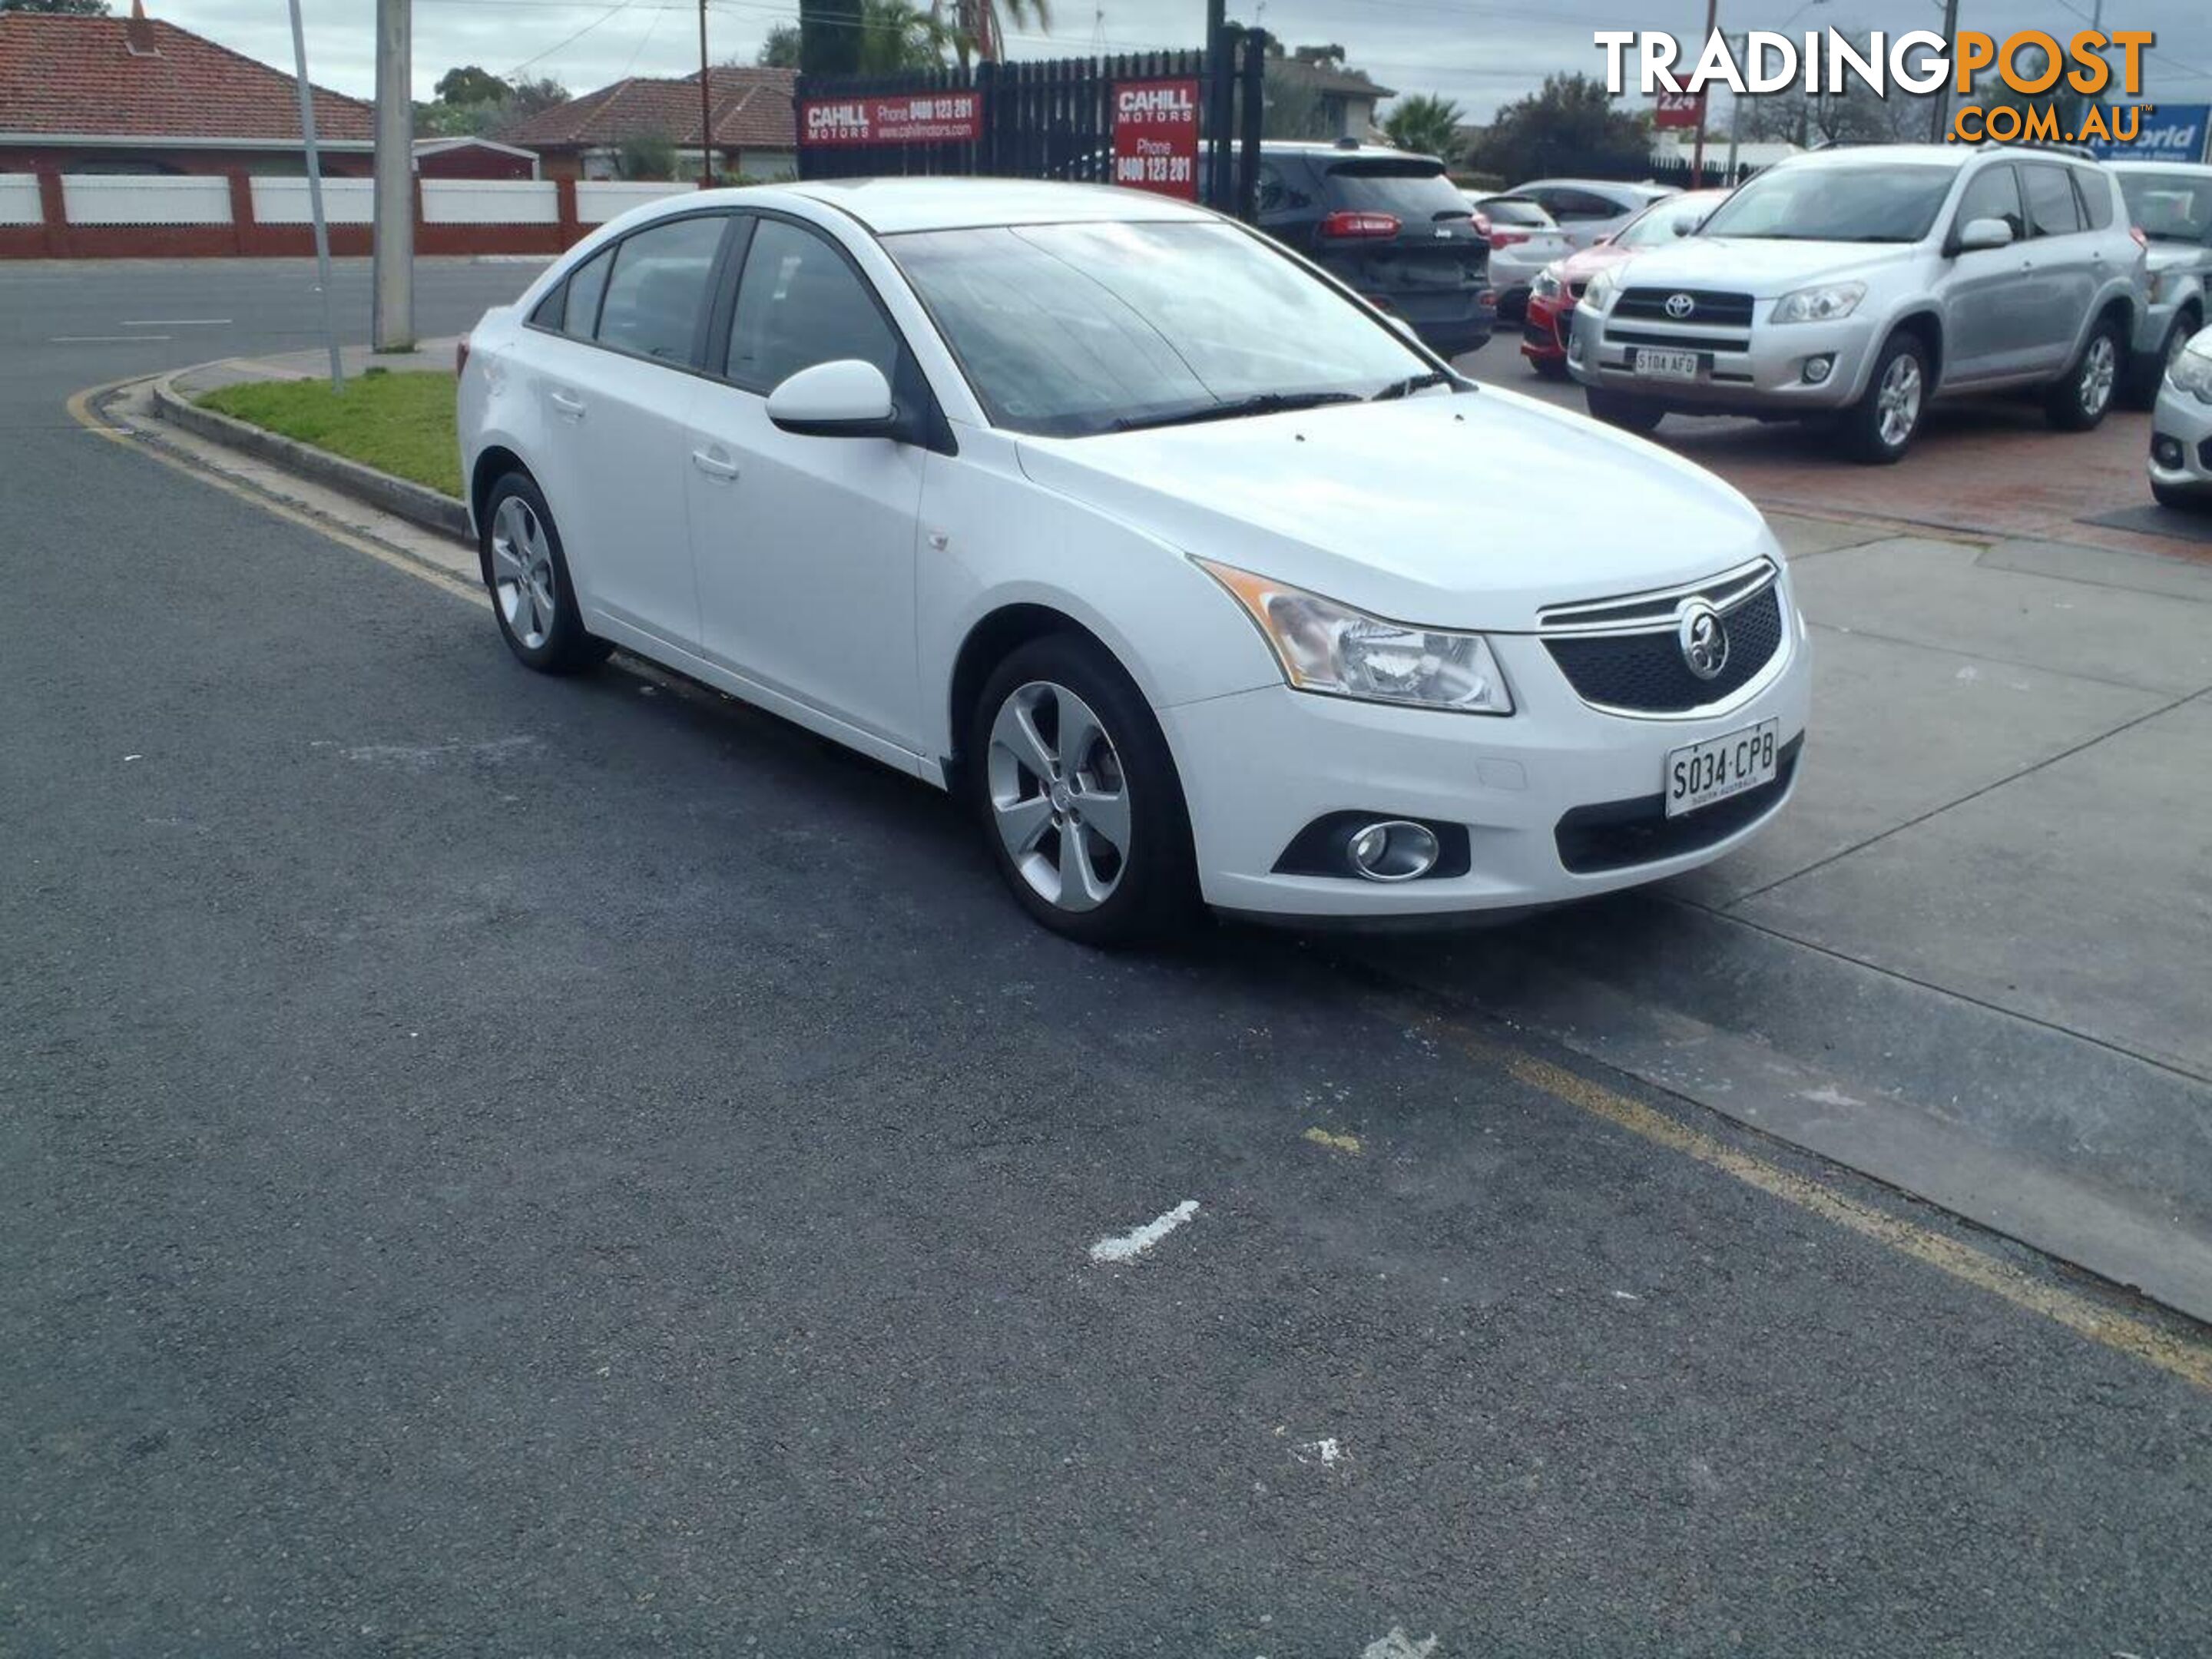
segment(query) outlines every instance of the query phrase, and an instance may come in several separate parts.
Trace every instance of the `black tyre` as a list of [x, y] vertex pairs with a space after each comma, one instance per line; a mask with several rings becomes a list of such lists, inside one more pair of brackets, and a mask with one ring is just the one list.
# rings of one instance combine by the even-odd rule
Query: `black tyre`
[[2157, 353], [2133, 362], [2119, 398], [2124, 407], [2139, 410], [2148, 410], [2155, 403], [2166, 368], [2203, 325], [2195, 312], [2185, 309], [2174, 319]]
[[1555, 382], [1568, 380], [1569, 375], [1564, 358], [1538, 358], [1528, 360], [1534, 372], [1539, 378]]
[[482, 560], [500, 629], [510, 649], [529, 668], [551, 674], [575, 674], [596, 665], [607, 657], [611, 645], [585, 631], [558, 531], [541, 491], [528, 474], [515, 471], [502, 477], [489, 492], [481, 520]]
[[1055, 932], [1096, 947], [1127, 945], [1169, 936], [1188, 923], [1196, 911], [1196, 884], [1187, 809], [1168, 745], [1141, 692], [1112, 656], [1086, 636], [1055, 633], [1015, 649], [990, 676], [969, 720], [961, 779], [989, 850], [1016, 898], [1034, 919]]
[[1930, 388], [1930, 377], [1925, 346], [1916, 334], [1902, 331], [1888, 337], [1874, 364], [1866, 391], [1844, 414], [1838, 430], [1845, 455], [1864, 465], [1893, 465], [1907, 452], [1922, 422]]
[[2203, 512], [2212, 508], [2212, 495], [2152, 479], [2149, 483], [2154, 498], [2162, 507], [2182, 511]]
[[1618, 428], [1640, 435], [1647, 435], [1656, 430], [1666, 414], [1662, 406], [1644, 398], [1594, 387], [1585, 387], [1586, 407], [1590, 416]]
[[2125, 346], [2118, 324], [2108, 318], [2099, 320], [2066, 373], [2046, 390], [2045, 403], [2046, 418], [2055, 428], [2068, 431], [2087, 431], [2098, 427], [2112, 406], [2118, 384]]

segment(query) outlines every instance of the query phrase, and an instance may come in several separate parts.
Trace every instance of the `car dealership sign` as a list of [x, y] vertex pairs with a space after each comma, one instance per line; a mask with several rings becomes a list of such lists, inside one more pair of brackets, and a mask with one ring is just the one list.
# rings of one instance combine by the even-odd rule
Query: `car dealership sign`
[[1191, 200], [1197, 199], [1200, 82], [1194, 78], [1117, 83], [1114, 89], [1113, 183]]
[[[2116, 137], [2087, 139], [2087, 146], [2100, 160], [2144, 161], [2187, 164], [2199, 162], [2206, 157], [2208, 127], [2212, 127], [2212, 106], [2154, 106], [2135, 120], [2131, 141]], [[2115, 131], [2127, 131], [2129, 127], [2115, 120]]]
[[800, 142], [811, 145], [850, 145], [969, 142], [979, 138], [982, 133], [981, 93], [968, 90], [805, 100], [801, 110]]

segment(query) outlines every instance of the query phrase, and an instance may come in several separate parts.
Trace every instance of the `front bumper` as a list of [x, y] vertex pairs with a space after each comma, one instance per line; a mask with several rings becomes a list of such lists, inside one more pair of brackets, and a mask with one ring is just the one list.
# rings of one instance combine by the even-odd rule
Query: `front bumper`
[[1522, 321], [1520, 348], [1522, 355], [1533, 362], [1559, 362], [1565, 360], [1576, 306], [1572, 298], [1553, 299], [1531, 294]]
[[2168, 385], [2162, 386], [2153, 414], [2148, 475], [2152, 480], [2168, 488], [2212, 494], [2212, 406]]
[[[1575, 308], [1568, 361], [1572, 378], [1587, 386], [1623, 392], [1686, 410], [1787, 416], [1832, 411], [1850, 405], [1863, 393], [1879, 337], [1874, 319], [1858, 314], [1833, 322], [1776, 325], [1756, 320], [1749, 329], [1712, 329], [1644, 320], [1620, 324], [1583, 303]], [[1642, 348], [1686, 349], [1698, 353], [1701, 371], [1694, 381], [1650, 379], [1635, 372], [1635, 354]], [[1807, 365], [1816, 359], [1826, 359], [1829, 371], [1817, 381], [1807, 379]]]
[[[1722, 712], [1683, 719], [1605, 714], [1581, 702], [1535, 635], [1495, 635], [1492, 641], [1517, 702], [1514, 715], [1492, 718], [1364, 703], [1272, 687], [1162, 709], [1159, 714], [1185, 783], [1204, 898], [1218, 909], [1285, 918], [1364, 920], [1457, 915], [1555, 905], [1698, 868], [1741, 845], [1775, 816], [1796, 785], [1794, 764], [1767, 796], [1731, 814], [1725, 801], [1672, 821], [1677, 830], [1650, 835], [1635, 820], [1656, 811], [1669, 751], [1774, 719], [1793, 763], [1799, 755], [1809, 712], [1809, 665], [1802, 622], [1790, 604], [1778, 670]], [[1302, 829], [1327, 815], [1346, 811], [1465, 827], [1469, 854], [1466, 872], [1385, 884], [1346, 876], [1288, 873], [1275, 867]], [[1593, 826], [1618, 847], [1652, 848], [1654, 856], [1603, 868], [1570, 869], [1569, 859], [1587, 866]]]

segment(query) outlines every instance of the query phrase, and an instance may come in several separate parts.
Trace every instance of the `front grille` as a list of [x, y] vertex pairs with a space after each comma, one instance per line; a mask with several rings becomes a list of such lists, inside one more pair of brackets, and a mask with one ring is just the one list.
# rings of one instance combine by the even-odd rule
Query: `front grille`
[[1608, 345], [1636, 345], [1697, 351], [1741, 353], [1749, 349], [1749, 337], [1681, 333], [1669, 334], [1644, 330], [1616, 328], [1608, 323], [1603, 337]]
[[[1615, 302], [1609, 315], [1625, 320], [1654, 320], [1698, 326], [1747, 328], [1751, 325], [1753, 301], [1748, 295], [1701, 290], [1659, 288], [1632, 288], [1625, 290]], [[1686, 293], [1693, 306], [1687, 316], [1674, 317], [1666, 310], [1668, 299]]]
[[1777, 777], [1769, 783], [1672, 819], [1666, 817], [1662, 795], [1578, 807], [1564, 815], [1555, 828], [1555, 842], [1562, 866], [1573, 874], [1594, 874], [1661, 861], [1706, 848], [1746, 829], [1775, 806], [1789, 789], [1803, 743], [1802, 735], [1785, 744], [1777, 757]]
[[1636, 713], [1681, 714], [1723, 701], [1751, 681], [1772, 659], [1783, 641], [1783, 616], [1776, 586], [1771, 584], [1722, 617], [1729, 644], [1721, 673], [1710, 680], [1698, 678], [1685, 663], [1674, 630], [1547, 639], [1547, 647], [1577, 693], [1588, 703]]

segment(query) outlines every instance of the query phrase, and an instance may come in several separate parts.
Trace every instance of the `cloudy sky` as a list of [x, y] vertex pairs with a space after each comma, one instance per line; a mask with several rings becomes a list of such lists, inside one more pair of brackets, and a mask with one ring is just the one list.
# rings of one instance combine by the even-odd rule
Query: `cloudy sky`
[[[1663, 27], [1689, 38], [1703, 26], [1701, 4], [1595, 0], [1231, 0], [1230, 15], [1267, 27], [1291, 42], [1341, 42], [1353, 63], [1401, 91], [1443, 93], [1480, 120], [1560, 70], [1602, 73], [1603, 59], [1589, 39], [1594, 28]], [[628, 74], [684, 74], [697, 66], [696, 0], [414, 0], [414, 65], [416, 95], [423, 98], [447, 67], [474, 62], [498, 74], [551, 75], [580, 93]], [[1197, 46], [1203, 28], [1203, 0], [1054, 0], [1049, 34], [1026, 25], [1008, 44], [1017, 58]], [[2212, 6], [2204, 0], [2111, 0], [2109, 26], [2156, 30], [2159, 44], [2148, 53], [2147, 96], [2175, 103], [2212, 103]], [[1902, 31], [1940, 25], [1939, 0], [1720, 0], [1721, 27]], [[363, 96], [373, 91], [373, 0], [305, 0], [311, 70], [318, 82]], [[289, 66], [292, 50], [283, 8], [270, 0], [147, 0], [153, 13], [271, 63]], [[2063, 38], [2086, 23], [2097, 0], [1960, 0], [1960, 26], [1998, 33], [2040, 27]], [[796, 16], [796, 0], [708, 0], [712, 57], [748, 60], [773, 24]]]

